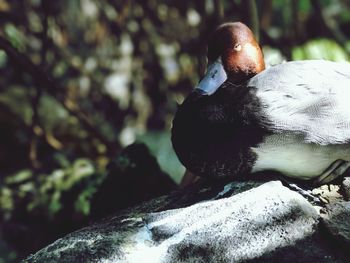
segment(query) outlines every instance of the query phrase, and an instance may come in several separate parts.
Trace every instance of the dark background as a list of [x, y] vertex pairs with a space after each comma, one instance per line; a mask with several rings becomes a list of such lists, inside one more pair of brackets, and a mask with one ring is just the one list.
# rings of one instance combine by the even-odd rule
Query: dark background
[[[350, 50], [350, 4], [348, 0], [283, 0], [279, 1], [189, 0], [138, 0], [0, 0], [0, 262], [15, 262], [65, 234], [120, 209], [175, 189], [184, 171], [171, 148], [169, 131], [177, 106], [193, 88], [205, 71], [206, 39], [219, 23], [227, 21], [243, 21], [251, 27], [262, 45], [268, 66], [284, 61], [316, 58], [348, 62]], [[139, 141], [146, 144], [132, 144]]]

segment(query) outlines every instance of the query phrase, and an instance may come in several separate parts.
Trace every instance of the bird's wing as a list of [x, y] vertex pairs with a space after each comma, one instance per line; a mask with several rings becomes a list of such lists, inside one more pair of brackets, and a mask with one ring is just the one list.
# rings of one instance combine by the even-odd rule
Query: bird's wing
[[260, 101], [262, 108], [262, 114], [263, 124], [266, 128], [276, 132], [286, 132], [297, 133], [303, 135], [306, 142], [316, 143], [321, 145], [346, 143], [350, 141], [350, 63], [340, 63], [318, 60], [311, 61], [301, 61], [289, 62], [272, 67], [254, 77], [249, 81], [248, 85], [255, 90], [256, 94]]

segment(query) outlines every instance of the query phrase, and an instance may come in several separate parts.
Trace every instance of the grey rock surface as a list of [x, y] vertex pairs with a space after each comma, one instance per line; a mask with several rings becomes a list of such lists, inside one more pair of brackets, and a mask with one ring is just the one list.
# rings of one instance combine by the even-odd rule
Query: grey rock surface
[[237, 262], [257, 258], [263, 255], [293, 244], [309, 237], [315, 232], [318, 222], [318, 215], [315, 209], [301, 196], [285, 188], [278, 182], [270, 182], [256, 188], [234, 196], [230, 198], [200, 203], [187, 208], [162, 212], [145, 216], [147, 225], [152, 234], [153, 239], [158, 242], [159, 262], [186, 262], [206, 259], [215, 262]]
[[347, 201], [350, 201], [350, 177], [345, 177], [342, 183], [342, 189], [344, 193], [345, 197]]
[[250, 181], [223, 185], [195, 187], [150, 201], [106, 219], [93, 225], [70, 234], [60, 239], [29, 257], [25, 262], [350, 262], [337, 253], [337, 248], [330, 246], [328, 240], [319, 229], [319, 222], [320, 218], [314, 207], [299, 194], [290, 190], [277, 181], [265, 183]]
[[332, 236], [338, 241], [340, 245], [343, 245], [350, 249], [350, 202], [337, 202], [339, 203], [332, 204], [327, 206], [325, 215], [323, 217], [323, 221], [325, 226]]

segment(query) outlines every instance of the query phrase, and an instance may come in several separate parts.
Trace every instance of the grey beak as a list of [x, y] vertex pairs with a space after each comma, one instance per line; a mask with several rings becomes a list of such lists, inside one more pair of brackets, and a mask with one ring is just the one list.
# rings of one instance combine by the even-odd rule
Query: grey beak
[[199, 83], [197, 88], [203, 91], [203, 93], [207, 95], [211, 95], [216, 92], [216, 91], [227, 79], [227, 75], [221, 62], [221, 59], [220, 59], [215, 61], [215, 62], [208, 66], [207, 71], [203, 79]]

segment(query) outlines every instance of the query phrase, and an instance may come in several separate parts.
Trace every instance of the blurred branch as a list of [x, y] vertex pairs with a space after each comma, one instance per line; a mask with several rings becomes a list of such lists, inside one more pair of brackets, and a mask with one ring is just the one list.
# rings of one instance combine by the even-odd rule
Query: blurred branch
[[291, 4], [292, 18], [293, 16], [292, 23], [293, 27], [292, 44], [296, 44], [304, 41], [305, 38], [304, 33], [302, 29], [302, 22], [300, 21], [300, 17], [298, 8], [299, 4], [299, 0], [293, 0], [289, 3]]
[[242, 1], [242, 9], [245, 13], [244, 17], [246, 18], [244, 22], [250, 27], [254, 34], [258, 42], [259, 42], [260, 35], [259, 32], [259, 20], [256, 2], [255, 0], [245, 0], [247, 1]]
[[339, 44], [344, 47], [348, 55], [350, 55], [350, 51], [347, 47], [346, 42], [347, 41], [346, 37], [343, 33], [339, 28], [337, 24], [337, 22], [336, 24], [332, 18], [326, 17], [325, 13], [323, 12], [321, 4], [319, 0], [311, 0], [311, 3], [314, 10], [316, 14], [315, 17], [319, 18], [319, 25], [322, 29], [328, 35], [332, 38]]
[[5, 24], [7, 22], [11, 22], [15, 24], [23, 24], [23, 17], [16, 13], [12, 13], [5, 11], [0, 11], [0, 23]]
[[[39, 137], [44, 131], [40, 124], [39, 115], [39, 111], [40, 101], [42, 94], [42, 85], [35, 85], [35, 94], [31, 97], [31, 102], [33, 114], [32, 113], [31, 131], [31, 135], [29, 151], [29, 159], [31, 163], [33, 168], [39, 168], [41, 165], [37, 157], [37, 146]], [[42, 47], [40, 52], [41, 62], [41, 68], [46, 68], [46, 56], [48, 48], [48, 39], [47, 35], [48, 25], [48, 19], [47, 0], [42, 0], [41, 4], [42, 18], [42, 30], [40, 34], [41, 41], [42, 43]]]
[[142, 7], [145, 13], [147, 13], [148, 16], [154, 24], [156, 29], [162, 25], [162, 21], [161, 21], [156, 13], [156, 11], [151, 8], [146, 1], [140, 1], [140, 3], [139, 3]]
[[111, 0], [106, 1], [118, 12], [118, 16], [117, 19], [111, 21], [107, 18], [105, 16], [104, 18], [109, 22], [107, 23], [115, 34], [120, 34], [124, 29], [125, 31], [125, 26], [126, 20], [130, 12], [130, 8], [132, 0], [123, 0], [121, 4], [121, 8], [119, 10], [117, 3], [119, 1]]
[[272, 16], [273, 12], [273, 1], [271, 0], [265, 0], [264, 3], [264, 5], [262, 7], [262, 12], [261, 16], [260, 25], [262, 29], [266, 30], [270, 27], [271, 23]]
[[131, 2], [131, 0], [124, 0], [122, 4], [122, 8], [119, 13], [118, 17], [116, 21], [116, 22], [121, 28], [125, 23], [125, 21], [129, 13]]
[[41, 57], [41, 67], [45, 69], [46, 67], [46, 56], [49, 45], [49, 40], [47, 35], [48, 27], [48, 16], [49, 18], [48, 11], [48, 4], [49, 6], [48, 0], [42, 0], [41, 3], [42, 16], [43, 16], [41, 20], [42, 20], [42, 30], [40, 34], [42, 42], [42, 47], [40, 55]]
[[28, 129], [28, 127], [23, 119], [21, 118], [8, 107], [7, 105], [0, 101], [0, 109], [1, 113], [5, 115], [16, 122], [20, 127], [22, 129], [27, 131]]
[[217, 21], [216, 21], [218, 24], [222, 22], [224, 18], [224, 9], [223, 5], [222, 0], [214, 0], [214, 11], [215, 9], [214, 14], [215, 16]]
[[31, 75], [36, 84], [39, 85], [58, 101], [69, 113], [76, 117], [86, 130], [92, 135], [98, 139], [101, 143], [105, 145], [109, 153], [113, 153], [120, 148], [118, 142], [111, 142], [105, 138], [105, 137], [99, 130], [95, 128], [91, 121], [84, 112], [81, 111], [78, 106], [74, 104], [70, 101], [65, 99], [65, 97], [61, 94], [57, 92], [63, 89], [58, 85], [56, 81], [51, 78], [48, 73], [43, 70], [40, 66], [36, 65], [32, 62], [26, 56], [15, 49], [8, 40], [1, 36], [0, 37], [0, 49], [4, 50], [10, 59], [24, 71]]

